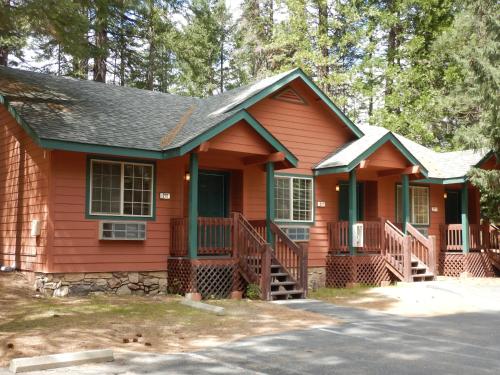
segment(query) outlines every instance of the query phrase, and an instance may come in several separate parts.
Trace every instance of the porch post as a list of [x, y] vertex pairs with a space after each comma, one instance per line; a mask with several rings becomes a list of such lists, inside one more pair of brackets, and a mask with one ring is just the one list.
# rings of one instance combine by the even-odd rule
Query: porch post
[[193, 259], [197, 258], [198, 244], [198, 154], [194, 153], [190, 153], [189, 174], [190, 174], [189, 189], [188, 216], [188, 253], [190, 258]]
[[357, 221], [357, 187], [356, 170], [354, 169], [349, 172], [348, 198], [349, 204], [349, 218], [348, 216], [349, 221], [348, 234], [350, 255], [355, 255], [356, 250], [353, 244], [354, 239], [353, 236], [353, 226]]
[[464, 183], [462, 187], [461, 194], [461, 214], [462, 236], [462, 251], [464, 254], [469, 253], [469, 231], [468, 208], [468, 194], [467, 183]]
[[274, 165], [271, 161], [266, 164], [266, 235], [267, 241], [272, 247], [274, 243], [273, 238], [273, 234], [271, 228], [271, 224], [274, 220], [275, 205], [274, 178]]
[[402, 177], [402, 230], [405, 235], [407, 231], [407, 223], [409, 222], [410, 210], [410, 205], [409, 182], [409, 177], [406, 173]]

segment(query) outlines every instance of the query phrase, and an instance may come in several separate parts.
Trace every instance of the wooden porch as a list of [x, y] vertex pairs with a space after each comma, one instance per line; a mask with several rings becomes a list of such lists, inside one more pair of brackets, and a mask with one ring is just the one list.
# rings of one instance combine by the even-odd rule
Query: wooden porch
[[380, 284], [384, 281], [388, 282], [396, 280], [405, 281], [418, 281], [433, 280], [437, 275], [458, 276], [465, 272], [475, 276], [486, 276], [493, 275], [494, 269], [500, 270], [500, 250], [499, 241], [500, 233], [498, 228], [489, 224], [479, 225], [470, 225], [468, 234], [469, 246], [463, 247], [462, 240], [462, 228], [461, 224], [443, 225], [441, 229], [441, 240], [438, 246], [435, 236], [423, 236], [412, 224], [407, 224], [407, 233], [403, 234], [400, 227], [382, 218], [375, 221], [362, 221], [357, 223], [363, 224], [363, 246], [353, 248], [349, 246], [349, 223], [345, 221], [332, 222], [328, 223], [328, 237], [327, 286], [344, 286], [348, 283]]
[[[202, 297], [217, 295], [224, 298], [234, 291], [243, 291], [248, 284], [259, 285], [262, 299], [268, 300], [275, 299], [304, 298], [307, 292], [307, 245], [294, 243], [277, 225], [271, 223], [270, 239], [268, 235], [266, 220], [247, 220], [241, 213], [232, 213], [230, 217], [197, 217], [197, 252], [195, 257], [189, 254], [189, 245], [188, 218], [171, 219], [171, 250], [168, 263], [172, 265], [169, 269], [169, 278], [173, 285], [181, 283], [180, 293], [200, 293]], [[224, 278], [217, 274], [225, 274]]]

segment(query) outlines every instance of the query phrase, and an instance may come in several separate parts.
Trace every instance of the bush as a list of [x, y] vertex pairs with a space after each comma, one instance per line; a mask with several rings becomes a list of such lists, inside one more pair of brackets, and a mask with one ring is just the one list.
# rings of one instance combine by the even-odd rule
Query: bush
[[247, 285], [245, 293], [246, 297], [252, 300], [255, 300], [260, 299], [261, 293], [261, 291], [259, 285], [255, 284], [249, 284]]

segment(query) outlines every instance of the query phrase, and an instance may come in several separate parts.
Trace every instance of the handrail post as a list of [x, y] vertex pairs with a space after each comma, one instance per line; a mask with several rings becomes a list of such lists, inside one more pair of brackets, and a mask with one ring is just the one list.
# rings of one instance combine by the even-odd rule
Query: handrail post
[[271, 248], [269, 244], [265, 244], [262, 256], [261, 263], [261, 286], [260, 284], [261, 292], [261, 296], [263, 300], [270, 300], [270, 284], [271, 252]]
[[412, 281], [411, 272], [411, 237], [407, 235], [406, 235], [403, 240], [403, 260], [404, 278], [406, 282], [410, 282]]
[[231, 214], [232, 222], [232, 257], [234, 258], [238, 258], [239, 254], [238, 248], [239, 238], [239, 215], [236, 211]]
[[302, 251], [301, 252], [301, 266], [302, 278], [301, 276], [302, 282], [302, 287], [304, 291], [304, 298], [307, 297], [308, 287], [308, 243], [300, 242], [298, 244]]
[[380, 237], [381, 235], [380, 242], [380, 253], [383, 255], [385, 255], [385, 220], [382, 216], [380, 219]]
[[429, 239], [429, 268], [430, 272], [434, 274], [434, 276], [436, 276], [437, 264], [438, 254], [436, 250], [436, 236], [430, 234]]

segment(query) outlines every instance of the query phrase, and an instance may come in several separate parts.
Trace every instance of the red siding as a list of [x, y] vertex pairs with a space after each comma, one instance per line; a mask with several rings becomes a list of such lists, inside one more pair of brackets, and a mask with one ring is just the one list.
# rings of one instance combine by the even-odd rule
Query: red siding
[[305, 84], [300, 81], [294, 81], [291, 85], [306, 101], [308, 105], [297, 104], [269, 98], [262, 100], [249, 109], [249, 112], [293, 153], [299, 158], [298, 168], [290, 169], [285, 171], [292, 173], [312, 174], [312, 167], [338, 147], [355, 138], [352, 132], [333, 114]]
[[[170, 244], [170, 218], [182, 216], [184, 160], [160, 161], [156, 163], [156, 195], [157, 199], [156, 220], [147, 222], [147, 239], [143, 241], [99, 241], [98, 236], [98, 226], [99, 220], [85, 218], [86, 154], [56, 151], [52, 167], [55, 180], [55, 203], [54, 208], [55, 220], [54, 224], [53, 265], [52, 272], [103, 271], [126, 271], [141, 270], [146, 271], [165, 270]], [[170, 200], [158, 200], [159, 192], [168, 192], [172, 195]]]
[[[48, 214], [49, 168], [50, 152], [42, 149], [36, 145], [4, 107], [0, 105], [0, 206], [1, 210], [0, 221], [0, 264], [12, 265], [16, 259], [16, 252], [20, 255], [18, 267], [23, 270], [34, 271], [43, 271], [47, 266], [46, 250], [48, 242]], [[40, 237], [31, 237], [30, 233], [32, 220], [40, 220], [42, 230]]]

